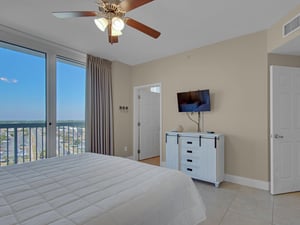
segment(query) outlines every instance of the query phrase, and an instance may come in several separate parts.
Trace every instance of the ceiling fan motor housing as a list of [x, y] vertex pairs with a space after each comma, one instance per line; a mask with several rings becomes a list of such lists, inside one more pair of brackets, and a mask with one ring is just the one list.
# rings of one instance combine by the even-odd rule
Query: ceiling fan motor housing
[[99, 7], [99, 11], [102, 11], [109, 20], [110, 17], [110, 19], [114, 17], [118, 17], [122, 18], [124, 17], [126, 12], [123, 10], [122, 9], [119, 4], [120, 1], [118, 0], [114, 0], [116, 1], [108, 2], [103, 2], [102, 6], [100, 3]]

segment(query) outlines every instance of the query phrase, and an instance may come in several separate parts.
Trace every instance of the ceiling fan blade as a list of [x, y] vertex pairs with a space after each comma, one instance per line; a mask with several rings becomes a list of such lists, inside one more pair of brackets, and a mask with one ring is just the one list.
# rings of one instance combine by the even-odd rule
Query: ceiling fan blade
[[94, 11], [62, 11], [60, 12], [52, 12], [52, 13], [55, 17], [63, 19], [67, 18], [84, 17], [93, 17], [98, 15], [98, 12]]
[[161, 33], [141, 23], [133, 19], [127, 17], [126, 19], [125, 17], [125, 23], [130, 26], [150, 36], [156, 39], [157, 38], [159, 37]]
[[123, 1], [119, 4], [122, 9], [127, 12], [141, 6], [150, 2], [155, 1], [153, 0], [125, 0]]
[[109, 43], [114, 44], [114, 43], [118, 43], [118, 36], [112, 36], [112, 28], [110, 23], [108, 26], [108, 39]]

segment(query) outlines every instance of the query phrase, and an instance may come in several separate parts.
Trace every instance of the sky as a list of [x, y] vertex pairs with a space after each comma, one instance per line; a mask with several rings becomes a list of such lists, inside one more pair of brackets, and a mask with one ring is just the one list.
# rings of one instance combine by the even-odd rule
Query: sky
[[[20, 52], [17, 48], [13, 49], [9, 49], [0, 42], [0, 121], [41, 120], [45, 120], [46, 116], [46, 61], [45, 54], [28, 50]], [[84, 120], [85, 98], [85, 67], [74, 65], [58, 59], [56, 68], [57, 72], [57, 120]]]

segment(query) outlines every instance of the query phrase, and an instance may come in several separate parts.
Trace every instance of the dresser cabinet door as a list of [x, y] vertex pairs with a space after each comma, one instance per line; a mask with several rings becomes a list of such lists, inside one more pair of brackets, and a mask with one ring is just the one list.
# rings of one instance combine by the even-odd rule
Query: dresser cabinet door
[[179, 160], [178, 137], [175, 135], [166, 135], [166, 167], [169, 168], [179, 170]]
[[210, 181], [215, 182], [216, 178], [216, 155], [215, 140], [213, 139], [203, 139], [201, 147], [201, 158], [203, 159], [202, 162], [204, 164], [205, 170], [204, 170], [202, 175], [206, 180]]

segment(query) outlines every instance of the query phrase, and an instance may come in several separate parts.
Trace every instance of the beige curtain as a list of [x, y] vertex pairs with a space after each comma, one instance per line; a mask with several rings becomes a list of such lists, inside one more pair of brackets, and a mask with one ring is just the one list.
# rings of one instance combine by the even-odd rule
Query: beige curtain
[[112, 99], [112, 78], [111, 67], [112, 63], [110, 61], [89, 55], [87, 57], [86, 82], [86, 152], [92, 152], [101, 154], [112, 155], [114, 154], [113, 149], [113, 122]]

